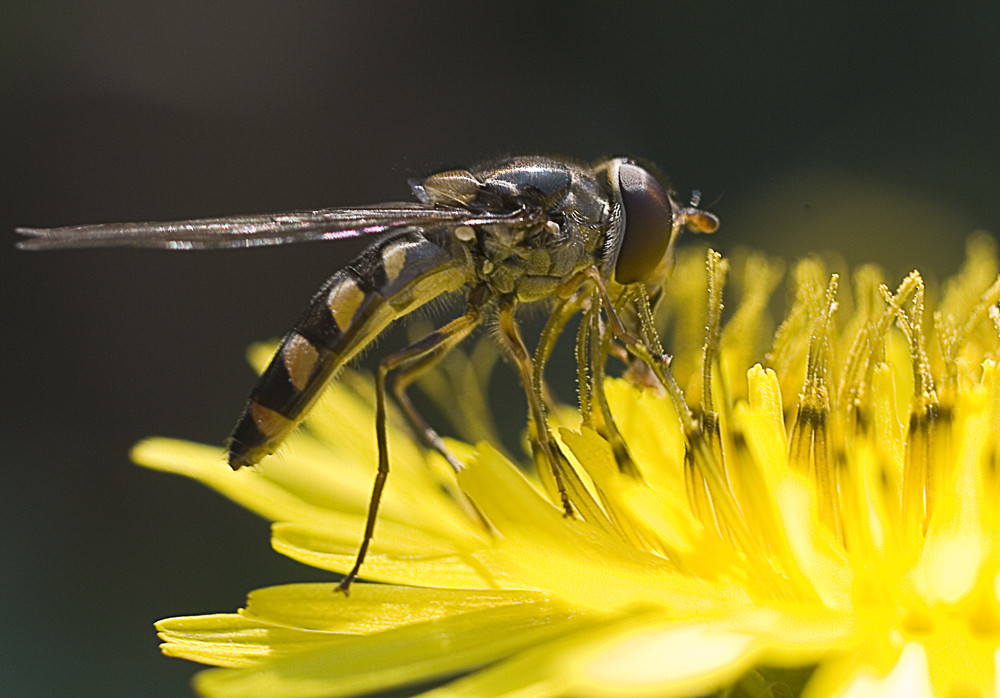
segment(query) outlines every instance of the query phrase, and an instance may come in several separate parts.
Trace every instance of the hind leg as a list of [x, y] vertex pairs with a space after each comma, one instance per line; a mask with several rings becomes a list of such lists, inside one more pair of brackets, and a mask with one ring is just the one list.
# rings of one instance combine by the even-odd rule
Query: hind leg
[[402, 396], [401, 405], [409, 420], [432, 447], [442, 453], [452, 466], [456, 467], [457, 461], [447, 450], [440, 438], [420, 416], [405, 395], [405, 387], [467, 336], [481, 320], [480, 305], [470, 301], [466, 314], [454, 320], [411, 345], [385, 357], [380, 361], [376, 378], [376, 432], [378, 451], [378, 467], [369, 503], [363, 540], [354, 565], [338, 586], [338, 590], [347, 593], [351, 584], [358, 575], [373, 537], [379, 505], [389, 471], [386, 417], [386, 380], [391, 371], [400, 370], [401, 374], [394, 391], [397, 397]]

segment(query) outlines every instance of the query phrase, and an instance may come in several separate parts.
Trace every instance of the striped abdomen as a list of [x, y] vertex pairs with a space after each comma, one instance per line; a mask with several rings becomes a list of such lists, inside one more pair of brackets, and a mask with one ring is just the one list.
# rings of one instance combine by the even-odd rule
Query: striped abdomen
[[313, 298], [306, 312], [282, 342], [277, 352], [258, 380], [229, 441], [229, 463], [234, 469], [256, 463], [266, 455], [273, 452], [306, 414], [325, 386], [341, 367], [376, 337], [388, 324], [442, 294], [457, 290], [470, 279], [465, 255], [457, 256], [415, 231], [407, 231], [378, 242], [328, 280]]

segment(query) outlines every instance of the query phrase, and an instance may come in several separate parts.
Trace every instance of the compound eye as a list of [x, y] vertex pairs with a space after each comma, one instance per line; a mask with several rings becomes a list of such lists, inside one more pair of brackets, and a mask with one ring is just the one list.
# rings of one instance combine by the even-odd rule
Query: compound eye
[[674, 226], [674, 212], [670, 197], [656, 178], [640, 166], [623, 161], [618, 168], [618, 182], [623, 208], [622, 241], [616, 263], [614, 275], [617, 282], [623, 284], [631, 284], [645, 279], [658, 267], [669, 248]]

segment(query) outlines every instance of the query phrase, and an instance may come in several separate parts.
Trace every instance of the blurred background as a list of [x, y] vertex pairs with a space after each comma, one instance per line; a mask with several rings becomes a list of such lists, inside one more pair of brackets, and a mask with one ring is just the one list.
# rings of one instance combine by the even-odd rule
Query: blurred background
[[990, 0], [955, 3], [750, 3], [673, 1], [621, 4], [563, 0], [555, 2], [58, 3], [15, 1], [0, 6], [0, 259], [3, 265], [3, 441], [0, 523], [3, 527], [0, 692], [6, 695], [186, 695], [194, 665], [160, 657], [151, 623], [164, 616], [234, 610], [253, 587], [326, 578], [269, 550], [267, 524], [192, 482], [140, 469], [126, 459], [130, 444], [152, 433], [222, 444], [254, 380], [243, 358], [249, 342], [283, 335], [323, 280], [363, 247], [363, 242], [193, 254], [116, 250], [30, 254], [13, 252], [13, 226], [178, 218], [406, 200], [406, 178], [508, 154], [546, 152], [592, 159], [623, 153], [649, 158], [670, 174], [683, 196], [698, 188], [724, 222], [712, 243], [724, 252], [748, 244], [791, 260], [814, 250], [834, 249], [850, 262], [877, 261], [894, 279], [915, 266], [937, 276], [956, 271], [973, 230], [1000, 231], [1000, 50], [1000, 4]]

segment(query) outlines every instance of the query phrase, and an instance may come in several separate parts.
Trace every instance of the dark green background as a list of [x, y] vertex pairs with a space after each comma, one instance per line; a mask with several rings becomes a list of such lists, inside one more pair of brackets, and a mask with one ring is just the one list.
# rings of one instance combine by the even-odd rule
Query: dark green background
[[[406, 177], [504, 154], [543, 151], [593, 158], [624, 152], [649, 158], [670, 172], [682, 193], [698, 187], [724, 221], [714, 243], [725, 251], [746, 243], [792, 259], [814, 249], [835, 248], [853, 262], [877, 260], [897, 275], [914, 267], [946, 275], [960, 264], [964, 238], [976, 228], [1000, 231], [1000, 50], [1000, 3], [982, 0], [964, 3], [508, 2], [116, 3], [89, 5], [8, 1], [0, 10], [0, 227], [157, 219], [357, 204], [407, 197]], [[269, 551], [266, 524], [191, 482], [135, 468], [126, 458], [128, 446], [145, 435], [160, 434], [222, 443], [253, 380], [242, 358], [248, 342], [284, 333], [321, 281], [360, 248], [358, 243], [187, 255], [123, 250], [32, 255], [13, 252], [10, 232], [3, 246], [3, 406], [0, 690], [4, 695], [185, 695], [193, 665], [160, 658], [150, 623], [163, 616], [235, 609], [249, 589], [278, 582], [324, 578]]]

